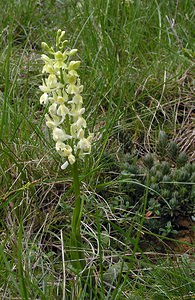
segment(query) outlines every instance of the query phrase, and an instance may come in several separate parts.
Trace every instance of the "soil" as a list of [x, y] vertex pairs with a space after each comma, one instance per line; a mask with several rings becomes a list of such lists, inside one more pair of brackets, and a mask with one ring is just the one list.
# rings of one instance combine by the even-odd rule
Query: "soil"
[[194, 253], [195, 255], [195, 222], [192, 221], [186, 218], [179, 217], [176, 223], [178, 227], [178, 232], [175, 236], [176, 241], [174, 242], [170, 242], [169, 245], [173, 250], [176, 253], [184, 254], [185, 253]]
[[172, 255], [177, 254], [185, 254], [195, 255], [195, 222], [192, 221], [187, 218], [181, 217], [180, 217], [176, 220], [177, 228], [177, 234], [171, 236], [166, 239], [167, 238], [159, 238], [155, 236], [150, 235], [144, 236], [141, 242], [140, 246], [143, 252], [158, 253], [163, 255], [170, 254]]

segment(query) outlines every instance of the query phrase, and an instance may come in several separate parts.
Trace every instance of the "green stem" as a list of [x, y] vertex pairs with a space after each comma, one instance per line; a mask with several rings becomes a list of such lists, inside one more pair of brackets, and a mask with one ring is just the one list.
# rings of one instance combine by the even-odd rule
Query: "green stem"
[[73, 183], [73, 187], [75, 196], [75, 206], [73, 212], [72, 221], [71, 242], [71, 254], [72, 264], [78, 273], [83, 269], [84, 265], [84, 253], [82, 247], [82, 243], [80, 229], [82, 212], [83, 202], [81, 196], [80, 187], [80, 183], [78, 171], [77, 162], [75, 162], [72, 166]]

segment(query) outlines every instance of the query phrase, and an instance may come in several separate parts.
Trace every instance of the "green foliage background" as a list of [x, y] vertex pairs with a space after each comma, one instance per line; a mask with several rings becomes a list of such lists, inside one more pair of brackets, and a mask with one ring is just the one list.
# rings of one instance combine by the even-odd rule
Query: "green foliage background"
[[[180, 205], [184, 200], [187, 218], [192, 218], [194, 203], [194, 104], [194, 80], [193, 76], [194, 54], [194, 4], [191, 0], [179, 1], [138, 0], [134, 1], [104, 0], [88, 0], [84, 1], [66, 0], [43, 1], [21, 0], [1, 0], [0, 5], [0, 149], [0, 207], [1, 211], [0, 230], [1, 241], [0, 250], [0, 298], [7, 299], [120, 299], [187, 299], [194, 295], [194, 269], [191, 252], [193, 245], [187, 245], [190, 250], [173, 258], [167, 255], [167, 251], [161, 256], [162, 248], [155, 244], [157, 240], [166, 246], [171, 239], [170, 231], [166, 239], [159, 235], [159, 229], [169, 230], [166, 226], [170, 220], [169, 215], [164, 224], [146, 228], [145, 212], [153, 206], [154, 213], [158, 215], [158, 201], [151, 202], [148, 181], [138, 176], [140, 171], [147, 173], [143, 158], [151, 153], [157, 165], [168, 160], [175, 181], [179, 183], [179, 200], [176, 211], [180, 211]], [[72, 180], [69, 171], [62, 172], [60, 168], [61, 162], [60, 157], [56, 154], [52, 140], [44, 124], [44, 112], [39, 103], [42, 65], [41, 58], [41, 41], [54, 44], [56, 32], [59, 28], [66, 31], [71, 48], [78, 48], [78, 58], [82, 61], [80, 77], [84, 87], [84, 104], [86, 108], [86, 118], [91, 130], [95, 133], [93, 149], [93, 155], [80, 168], [85, 205], [81, 231], [86, 245], [87, 274], [85, 278], [86, 284], [84, 289], [80, 282], [80, 278], [75, 279], [70, 266], [69, 246], [70, 222], [74, 202], [71, 187]], [[160, 131], [165, 131], [169, 141], [177, 144], [180, 153], [187, 155], [187, 163], [191, 170], [182, 186], [178, 169], [182, 168], [165, 155], [160, 158], [156, 146]], [[156, 237], [151, 255], [141, 246], [146, 234], [148, 239]], [[125, 204], [131, 199], [131, 188], [136, 200], [132, 207]], [[187, 189], [187, 198], [181, 199], [181, 188]], [[157, 192], [168, 202], [168, 198], [161, 189]], [[155, 179], [159, 183], [162, 179]]]

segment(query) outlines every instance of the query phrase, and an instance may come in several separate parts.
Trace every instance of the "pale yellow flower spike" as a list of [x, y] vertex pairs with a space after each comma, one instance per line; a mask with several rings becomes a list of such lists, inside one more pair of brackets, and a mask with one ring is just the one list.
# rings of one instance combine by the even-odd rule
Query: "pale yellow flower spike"
[[53, 139], [56, 143], [55, 149], [59, 154], [62, 157], [66, 159], [60, 168], [63, 170], [67, 168], [69, 164], [72, 165], [79, 158], [83, 159], [85, 155], [89, 155], [91, 152], [91, 141], [93, 136], [91, 133], [86, 139], [84, 131], [87, 127], [87, 123], [83, 116], [85, 109], [82, 105], [83, 101], [81, 94], [83, 90], [83, 84], [81, 86], [78, 71], [81, 61], [71, 60], [69, 59], [76, 54], [77, 49], [66, 50], [65, 47], [68, 41], [64, 39], [65, 32], [59, 29], [56, 38], [56, 51], [43, 42], [42, 47], [45, 53], [41, 57], [44, 63], [42, 73], [45, 73], [47, 77], [43, 81], [39, 88], [43, 93], [40, 98], [40, 103], [43, 105], [49, 105], [48, 112], [45, 116], [46, 122], [46, 126], [52, 130], [52, 135]]

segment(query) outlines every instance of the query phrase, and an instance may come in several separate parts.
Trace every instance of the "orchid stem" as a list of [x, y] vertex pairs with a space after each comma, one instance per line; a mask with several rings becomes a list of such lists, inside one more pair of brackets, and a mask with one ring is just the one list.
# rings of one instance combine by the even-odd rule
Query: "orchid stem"
[[72, 166], [73, 183], [73, 187], [75, 196], [75, 206], [73, 212], [72, 221], [71, 242], [70, 240], [71, 246], [71, 254], [72, 264], [76, 271], [78, 273], [83, 270], [84, 266], [84, 252], [82, 248], [82, 242], [80, 230], [83, 204], [82, 197], [81, 199], [80, 182], [78, 173], [78, 169], [77, 162], [75, 162]]

